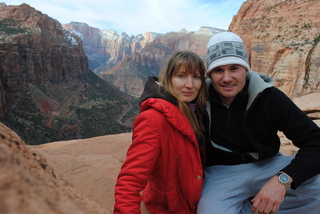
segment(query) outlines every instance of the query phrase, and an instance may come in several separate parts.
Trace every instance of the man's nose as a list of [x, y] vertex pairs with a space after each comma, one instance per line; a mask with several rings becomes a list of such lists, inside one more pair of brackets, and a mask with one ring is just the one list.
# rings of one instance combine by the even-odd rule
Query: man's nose
[[223, 77], [223, 81], [228, 82], [232, 80], [232, 76], [231, 72], [227, 71], [225, 71]]

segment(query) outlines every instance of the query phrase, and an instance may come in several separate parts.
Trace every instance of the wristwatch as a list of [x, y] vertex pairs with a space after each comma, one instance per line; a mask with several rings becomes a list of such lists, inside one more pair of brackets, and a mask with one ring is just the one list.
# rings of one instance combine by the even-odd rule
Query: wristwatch
[[291, 187], [290, 180], [289, 176], [287, 174], [280, 172], [279, 171], [276, 175], [278, 176], [278, 181], [286, 187], [286, 189], [290, 188]]

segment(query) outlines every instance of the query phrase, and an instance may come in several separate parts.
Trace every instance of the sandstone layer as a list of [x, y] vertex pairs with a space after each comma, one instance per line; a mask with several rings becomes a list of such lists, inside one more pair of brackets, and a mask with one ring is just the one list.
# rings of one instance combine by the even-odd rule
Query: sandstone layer
[[[138, 112], [138, 107], [134, 98], [102, 80], [89, 69], [87, 56], [83, 48], [83, 42], [79, 35], [75, 35], [64, 29], [58, 21], [38, 11], [26, 4], [15, 6], [8, 6], [4, 3], [0, 3], [0, 117], [2, 122], [17, 132], [29, 144], [40, 144], [59, 140], [85, 138], [102, 135], [126, 132], [131, 130], [132, 122]], [[95, 33], [94, 28], [91, 34]], [[96, 44], [92, 40], [92, 45]]]
[[18, 90], [24, 88], [28, 82], [39, 85], [44, 85], [51, 81], [57, 81], [65, 79], [69, 77], [74, 77], [78, 74], [88, 73], [89, 71], [86, 55], [82, 47], [82, 40], [78, 37], [73, 36], [63, 29], [61, 24], [57, 21], [38, 11], [26, 4], [18, 6], [8, 6], [3, 3], [0, 7], [1, 32], [0, 33], [0, 58], [1, 62], [0, 66], [2, 85], [11, 90]]
[[[110, 135], [80, 140], [54, 142], [52, 143], [36, 146], [30, 146], [31, 149], [41, 154], [45, 157], [49, 164], [53, 166], [55, 170], [62, 174], [72, 185], [84, 195], [96, 201], [102, 206], [109, 211], [113, 211], [114, 195], [114, 188], [120, 168], [125, 158], [126, 153], [131, 141], [131, 133], [122, 133], [124, 134]], [[282, 144], [279, 151], [285, 155], [295, 155], [299, 149], [292, 145], [291, 141], [280, 135]]]
[[29, 214], [109, 214], [109, 212], [96, 202], [85, 195], [82, 194], [58, 173], [53, 168], [42, 155], [27, 146], [16, 133], [1, 123], [0, 124], [0, 214], [21, 214], [19, 213]]
[[[131, 133], [122, 133], [124, 134], [110, 135], [80, 140], [54, 142], [52, 143], [36, 146], [30, 146], [31, 149], [43, 155], [52, 166], [83, 194], [96, 201], [109, 211], [113, 211], [114, 195], [114, 188], [120, 168], [125, 158], [126, 153], [131, 141]], [[281, 142], [280, 152], [285, 155], [295, 155], [299, 149], [293, 145], [291, 141], [286, 138], [283, 134], [279, 133], [279, 135]], [[320, 125], [320, 120], [316, 121], [319, 127]], [[147, 213], [145, 210], [141, 213]]]
[[145, 82], [146, 82], [148, 76], [158, 76], [159, 72], [164, 66], [169, 55], [175, 51], [191, 51], [196, 53], [205, 61], [206, 49], [206, 45], [211, 36], [214, 34], [225, 31], [224, 30], [208, 27], [201, 27], [197, 32], [188, 32], [184, 31], [167, 33], [156, 37], [150, 42], [146, 43], [144, 47], [130, 55], [127, 55], [112, 68], [108, 70], [101, 71], [99, 75], [104, 80], [118, 88], [122, 91], [136, 97], [139, 97], [143, 91]]
[[130, 55], [138, 51], [160, 34], [154, 33], [149, 32], [144, 35], [140, 34], [136, 36], [129, 36], [124, 32], [118, 35], [116, 31], [112, 30], [101, 30], [97, 28], [89, 26], [86, 23], [72, 22], [68, 24], [63, 24], [64, 29], [68, 30], [71, 33], [78, 36], [83, 40], [84, 50], [88, 56], [89, 63], [90, 69], [96, 73], [98, 73], [103, 70], [113, 67], [118, 61], [122, 60], [125, 56]]
[[[233, 19], [228, 30], [234, 32], [241, 36], [248, 51], [248, 55], [252, 70], [271, 76], [275, 81], [275, 86], [281, 90], [291, 98], [298, 97], [312, 93], [319, 93], [320, 89], [320, 49], [319, 40], [320, 16], [318, 12], [320, 5], [320, 1], [308, 0], [286, 0], [282, 1], [274, 0], [248, 0], [242, 4], [240, 9]], [[205, 38], [200, 34], [181, 31], [168, 33], [157, 37], [143, 48], [136, 52], [123, 58], [116, 66], [109, 70], [102, 73], [101, 77], [127, 93], [133, 92], [135, 96], [139, 96], [143, 88], [141, 84], [137, 85], [125, 84], [131, 78], [126, 78], [126, 74], [138, 69], [145, 68], [144, 73], [154, 74], [160, 70], [169, 53], [175, 50], [190, 50], [195, 52], [204, 57], [206, 53], [206, 44], [210, 37]], [[134, 75], [145, 83], [145, 76]]]
[[127, 149], [131, 142], [131, 133], [124, 133], [122, 134], [101, 136], [82, 140], [62, 141], [36, 146], [31, 146], [32, 150], [42, 154], [50, 164], [84, 195], [96, 201], [107, 210], [112, 211], [113, 207], [114, 199], [113, 200], [115, 182], [126, 153]]
[[298, 107], [308, 115], [311, 119], [316, 120], [320, 119], [320, 93], [312, 93], [298, 98], [294, 98], [293, 101]]
[[242, 5], [236, 16], [234, 16], [228, 30], [234, 32], [242, 37], [248, 50], [250, 63], [252, 70], [269, 75], [275, 79], [275, 86], [279, 88], [292, 98], [297, 97], [311, 93], [316, 93], [320, 92], [320, 43], [319, 45], [320, 37], [319, 33], [320, 25], [320, 15], [319, 11], [320, 5], [320, 1], [312, 0], [246, 0]]

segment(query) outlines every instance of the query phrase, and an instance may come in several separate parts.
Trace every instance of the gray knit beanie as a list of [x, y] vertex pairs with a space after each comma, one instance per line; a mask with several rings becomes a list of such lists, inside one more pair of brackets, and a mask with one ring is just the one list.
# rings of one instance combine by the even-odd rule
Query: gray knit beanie
[[231, 64], [237, 64], [245, 67], [249, 72], [250, 68], [248, 61], [247, 55], [242, 39], [237, 35], [231, 32], [222, 32], [212, 36], [207, 45], [207, 55], [206, 59], [207, 71], [207, 76], [211, 78], [210, 76], [211, 70], [219, 66]]

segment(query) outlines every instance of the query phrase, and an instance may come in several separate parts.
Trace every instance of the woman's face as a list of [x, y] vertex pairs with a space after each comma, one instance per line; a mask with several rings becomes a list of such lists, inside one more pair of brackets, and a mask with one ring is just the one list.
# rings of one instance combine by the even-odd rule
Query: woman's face
[[196, 71], [193, 75], [192, 73], [188, 73], [185, 67], [186, 66], [181, 66], [177, 73], [176, 72], [172, 78], [172, 83], [173, 89], [175, 93], [182, 101], [186, 102], [190, 102], [197, 98], [200, 89], [202, 84], [201, 77], [199, 71]]

